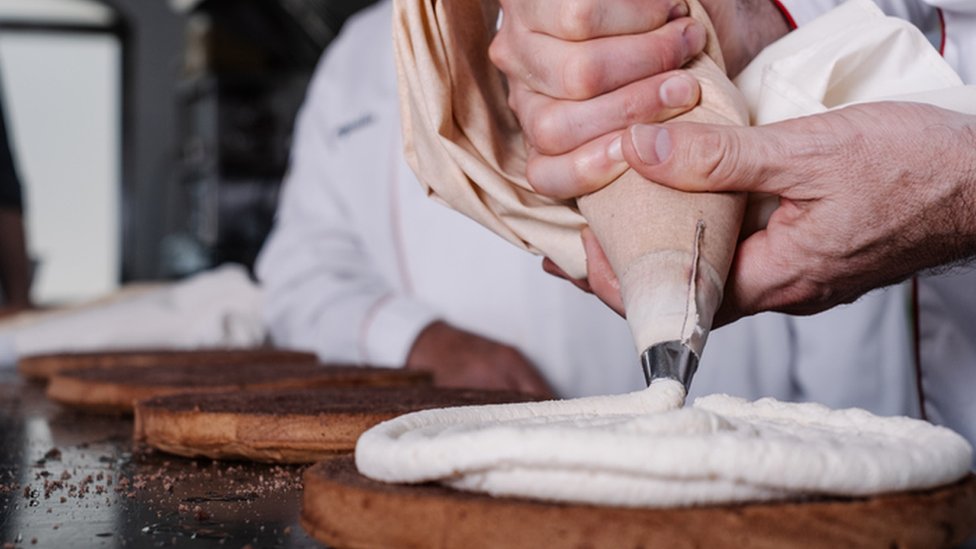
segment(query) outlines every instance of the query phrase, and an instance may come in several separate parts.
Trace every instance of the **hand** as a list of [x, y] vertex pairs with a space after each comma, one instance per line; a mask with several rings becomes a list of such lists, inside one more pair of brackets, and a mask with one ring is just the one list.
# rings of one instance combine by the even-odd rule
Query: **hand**
[[[636, 123], [662, 121], [685, 112], [697, 104], [700, 92], [696, 79], [678, 69], [702, 51], [706, 40], [704, 27], [686, 16], [689, 10], [683, 0], [502, 0], [505, 18], [489, 52], [493, 61], [508, 76], [510, 106], [519, 118], [529, 145], [527, 179], [538, 192], [558, 198], [574, 197], [599, 189], [623, 173], [628, 166], [620, 160], [618, 136], [623, 128]], [[731, 74], [736, 74], [766, 45], [788, 32], [788, 26], [776, 7], [769, 0], [705, 0], [703, 4], [713, 20]]]
[[619, 281], [610, 264], [601, 246], [593, 233], [587, 226], [580, 231], [586, 258], [587, 271], [588, 275], [586, 279], [574, 279], [548, 258], [544, 258], [542, 265], [544, 271], [550, 274], [564, 279], [572, 283], [583, 291], [594, 294], [619, 315], [625, 316], [625, 311], [620, 291]]
[[21, 313], [30, 309], [29, 305], [2, 305], [0, 308], [0, 319], [3, 319], [7, 317], [13, 317]]
[[787, 34], [791, 29], [785, 17], [771, 0], [700, 0], [715, 29], [726, 66], [726, 73], [733, 79], [767, 46]]
[[508, 78], [510, 106], [519, 118], [529, 147], [528, 180], [539, 192], [548, 193], [578, 179], [595, 180], [605, 184], [626, 171], [626, 165], [606, 159], [605, 149], [619, 131], [633, 123], [663, 121], [691, 108], [698, 102], [698, 83], [689, 75], [674, 71], [701, 52], [706, 42], [704, 27], [687, 16], [688, 9], [683, 0], [502, 0], [504, 21], [489, 50], [492, 60]]
[[[629, 163], [646, 178], [687, 191], [739, 191], [771, 193], [781, 201], [762, 229], [746, 237], [739, 243], [716, 326], [766, 309], [808, 315], [854, 300], [869, 290], [901, 281], [917, 272], [976, 256], [976, 117], [924, 105], [909, 103], [870, 103], [762, 127], [740, 128], [681, 123], [633, 127], [624, 137], [621, 150]], [[612, 275], [600, 254], [588, 253], [591, 289], [603, 291], [603, 300], [612, 300]]]
[[451, 326], [443, 322], [435, 322], [427, 327], [418, 337], [408, 357], [407, 368], [432, 372], [437, 386], [515, 390], [550, 398], [554, 396], [552, 389], [526, 357], [515, 348]]

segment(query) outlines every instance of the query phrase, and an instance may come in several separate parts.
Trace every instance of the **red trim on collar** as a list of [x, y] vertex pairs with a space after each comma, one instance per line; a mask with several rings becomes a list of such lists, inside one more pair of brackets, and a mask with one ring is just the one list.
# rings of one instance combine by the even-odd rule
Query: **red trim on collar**
[[919, 282], [917, 277], [913, 277], [911, 281], [911, 303], [912, 333], [916, 388], [919, 407], [920, 417], [927, 420], [926, 406], [923, 379], [921, 356], [920, 306], [919, 299]]
[[947, 34], [946, 23], [944, 13], [941, 8], [937, 8], [937, 12], [941, 29], [941, 39], [940, 43], [939, 50], [940, 55], [944, 56], [945, 52], [945, 48], [947, 39]]
[[780, 12], [786, 21], [791, 30], [795, 30], [798, 26], [795, 20], [789, 11], [782, 2], [781, 0], [771, 0], [774, 5]]

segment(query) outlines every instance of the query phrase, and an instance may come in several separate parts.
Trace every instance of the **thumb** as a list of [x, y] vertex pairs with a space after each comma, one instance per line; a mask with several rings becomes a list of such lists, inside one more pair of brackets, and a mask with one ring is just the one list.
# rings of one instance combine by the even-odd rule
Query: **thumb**
[[715, 192], [740, 191], [780, 194], [792, 185], [792, 179], [787, 171], [782, 146], [783, 138], [775, 127], [741, 127], [692, 123], [670, 123], [668, 124], [634, 125], [625, 133], [622, 144], [624, 157], [633, 169], [649, 180], [681, 190], [696, 192], [706, 191]]

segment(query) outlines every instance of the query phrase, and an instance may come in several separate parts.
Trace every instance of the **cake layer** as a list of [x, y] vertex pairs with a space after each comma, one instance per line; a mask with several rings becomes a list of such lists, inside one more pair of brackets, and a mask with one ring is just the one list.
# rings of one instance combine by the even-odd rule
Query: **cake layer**
[[825, 548], [954, 547], [976, 531], [976, 475], [939, 489], [866, 498], [842, 499], [666, 509], [630, 508], [551, 503], [463, 492], [437, 485], [398, 485], [372, 481], [358, 473], [351, 457], [339, 457], [308, 468], [304, 478], [302, 525], [316, 539], [331, 546], [350, 548], [396, 547], [403, 548], [557, 548], [568, 547], [607, 548], [627, 547], [792, 548]]
[[75, 352], [40, 354], [21, 357], [17, 364], [20, 374], [30, 379], [46, 381], [54, 375], [62, 371], [86, 368], [109, 368], [121, 366], [163, 366], [198, 363], [215, 364], [235, 364], [251, 362], [276, 363], [290, 362], [315, 363], [318, 358], [312, 353], [284, 349], [264, 348], [243, 349], [210, 348], [190, 350], [154, 349], [95, 352]]
[[310, 463], [338, 453], [352, 451], [360, 434], [374, 425], [407, 412], [441, 407], [526, 401], [532, 397], [516, 392], [437, 388], [429, 386], [401, 387], [354, 387], [172, 395], [154, 398], [136, 403], [134, 437], [157, 449], [186, 457], [203, 456], [218, 459], [242, 459], [282, 463]]
[[48, 397], [61, 403], [98, 412], [123, 413], [131, 411], [135, 401], [176, 393], [213, 393], [229, 391], [272, 389], [294, 389], [321, 387], [389, 386], [429, 384], [431, 379], [428, 373], [396, 369], [325, 365], [314, 363], [248, 363], [240, 364], [200, 363], [175, 365], [156, 368], [122, 366], [114, 368], [89, 368], [63, 372], [52, 377], [47, 390]]

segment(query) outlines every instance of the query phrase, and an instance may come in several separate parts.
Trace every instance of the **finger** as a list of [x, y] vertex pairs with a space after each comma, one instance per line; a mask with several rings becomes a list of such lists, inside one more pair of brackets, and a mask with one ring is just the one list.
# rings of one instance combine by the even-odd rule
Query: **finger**
[[520, 391], [539, 396], [546, 397], [552, 397], [554, 393], [552, 389], [542, 376], [531, 366], [527, 366], [519, 371], [516, 375], [516, 388]]
[[543, 258], [542, 267], [545, 272], [549, 274], [568, 281], [583, 291], [589, 293], [593, 293], [586, 279], [576, 279], [571, 277], [557, 265], [553, 261], [548, 258]]
[[816, 259], [796, 245], [796, 239], [792, 228], [776, 222], [774, 217], [769, 228], [757, 232], [739, 243], [731, 269], [723, 307], [723, 320], [733, 317], [749, 315], [768, 310], [800, 314], [809, 314], [823, 310], [827, 307], [813, 290], [811, 282], [817, 270], [814, 266]]
[[619, 135], [619, 131], [596, 139], [566, 154], [557, 156], [545, 156], [530, 148], [526, 168], [526, 179], [538, 193], [555, 198], [562, 199], [577, 197], [597, 190], [615, 180], [629, 168], [625, 162], [612, 159], [607, 152], [611, 144]]
[[811, 163], [802, 161], [803, 155], [796, 152], [810, 149], [810, 136], [801, 132], [786, 131], [778, 125], [755, 127], [741, 127], [688, 123], [670, 123], [655, 125], [635, 125], [625, 132], [621, 149], [629, 165], [647, 179], [682, 190], [719, 192], [734, 191], [760, 192], [781, 195], [798, 183], [815, 179], [815, 174], [810, 172]]
[[653, 32], [600, 38], [582, 42], [569, 42], [538, 33], [520, 33], [502, 30], [492, 42], [489, 52], [492, 62], [504, 72], [510, 80], [521, 80], [534, 91], [553, 98], [579, 100], [589, 99], [651, 76], [679, 68], [703, 50], [706, 40], [704, 26], [690, 18], [683, 18], [668, 23]]
[[587, 258], [588, 282], [594, 294], [618, 314], [625, 316], [625, 312], [620, 291], [619, 281], [610, 264], [601, 246], [593, 233], [587, 226], [580, 232]]
[[688, 15], [688, 8], [684, 0], [617, 0], [610, 2], [603, 0], [571, 0], [567, 1], [543, 0], [502, 1], [503, 9], [532, 30], [568, 40], [583, 40], [611, 35], [630, 34], [648, 31], [658, 28], [668, 20]]
[[599, 136], [637, 124], [664, 121], [689, 110], [699, 102], [700, 88], [698, 80], [683, 71], [671, 71], [666, 73], [655, 75], [586, 101], [557, 100], [531, 91], [523, 86], [516, 86], [510, 93], [511, 105], [520, 118], [527, 140], [540, 152], [547, 155], [564, 154]]

